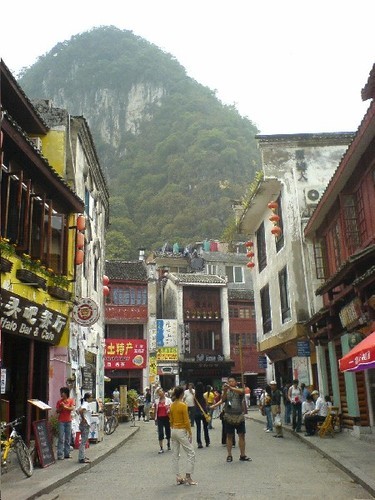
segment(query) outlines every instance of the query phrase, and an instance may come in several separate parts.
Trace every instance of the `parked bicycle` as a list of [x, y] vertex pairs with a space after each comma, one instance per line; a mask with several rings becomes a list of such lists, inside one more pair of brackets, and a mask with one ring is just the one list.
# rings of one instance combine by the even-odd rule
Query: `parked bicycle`
[[[27, 477], [31, 477], [33, 473], [33, 462], [28, 448], [16, 428], [21, 424], [21, 420], [26, 417], [20, 417], [9, 423], [1, 422], [1, 471], [6, 470], [7, 468], [8, 460], [10, 452], [13, 451], [16, 453], [20, 467]], [[8, 426], [11, 430], [10, 435], [8, 439], [3, 439], [3, 434]]]
[[119, 403], [109, 403], [111, 404], [106, 403], [105, 405], [104, 416], [104, 430], [105, 434], [109, 435], [113, 433], [116, 429], [119, 423], [118, 416], [119, 407]]

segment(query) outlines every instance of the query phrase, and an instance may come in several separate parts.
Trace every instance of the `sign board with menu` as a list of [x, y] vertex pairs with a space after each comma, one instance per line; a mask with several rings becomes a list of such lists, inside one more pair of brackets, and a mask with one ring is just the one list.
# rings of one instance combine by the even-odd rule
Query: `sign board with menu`
[[33, 426], [35, 438], [35, 443], [38, 456], [40, 464], [43, 468], [55, 463], [55, 459], [51, 440], [50, 435], [47, 424], [47, 420], [33, 421]]

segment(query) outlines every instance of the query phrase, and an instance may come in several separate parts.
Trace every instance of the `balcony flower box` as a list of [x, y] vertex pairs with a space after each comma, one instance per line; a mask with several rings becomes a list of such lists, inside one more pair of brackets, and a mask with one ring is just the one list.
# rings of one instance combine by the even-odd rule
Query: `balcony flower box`
[[13, 266], [13, 262], [3, 257], [1, 257], [0, 260], [0, 271], [5, 273], [10, 272]]
[[37, 288], [41, 288], [46, 291], [47, 285], [46, 287], [47, 280], [39, 276], [34, 272], [30, 270], [26, 269], [18, 269], [16, 272], [16, 278], [25, 283], [27, 283]]
[[50, 295], [61, 300], [67, 300], [67, 301], [71, 299], [71, 292], [62, 288], [58, 286], [48, 286], [47, 290]]

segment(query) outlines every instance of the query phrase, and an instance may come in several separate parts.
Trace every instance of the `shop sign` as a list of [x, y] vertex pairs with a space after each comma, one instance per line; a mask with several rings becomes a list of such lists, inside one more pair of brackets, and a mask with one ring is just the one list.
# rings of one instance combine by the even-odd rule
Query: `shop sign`
[[178, 353], [177, 347], [161, 347], [163, 348], [158, 348], [156, 358], [158, 362], [161, 361], [178, 361], [179, 358]]
[[2, 289], [1, 292], [1, 302], [0, 307], [1, 317], [0, 321], [1, 329], [5, 332], [21, 336], [27, 338], [41, 341], [56, 345], [60, 342], [62, 335], [68, 319], [67, 316], [56, 311], [45, 307], [40, 304], [30, 301], [12, 292]]
[[267, 369], [267, 360], [266, 356], [258, 356], [258, 364], [259, 368], [263, 369]]
[[339, 313], [340, 320], [343, 327], [349, 329], [357, 325], [357, 324], [361, 324], [365, 323], [365, 319], [361, 307], [361, 302], [359, 298], [356, 298], [342, 308]]
[[147, 355], [147, 341], [142, 339], [105, 339], [106, 345], [105, 344], [104, 363], [105, 369], [119, 369], [123, 370], [136, 369], [142, 369], [146, 367]]
[[77, 323], [84, 326], [91, 326], [97, 322], [99, 318], [99, 310], [98, 306], [95, 301], [89, 298], [81, 298], [78, 303], [74, 305], [72, 313], [73, 320]]
[[191, 349], [190, 342], [191, 338], [190, 333], [190, 327], [189, 323], [186, 323], [182, 326], [181, 331], [181, 339], [182, 353], [190, 353], [190, 347]]
[[173, 319], [157, 319], [157, 333], [156, 335], [157, 347], [177, 347], [177, 320]]
[[310, 351], [310, 346], [309, 341], [297, 341], [297, 356], [303, 357], [307, 357], [310, 356], [311, 352]]
[[215, 355], [213, 354], [197, 354], [195, 358], [196, 361], [199, 362], [208, 362], [206, 363], [213, 362], [224, 362], [225, 358], [224, 359], [224, 355], [220, 354]]

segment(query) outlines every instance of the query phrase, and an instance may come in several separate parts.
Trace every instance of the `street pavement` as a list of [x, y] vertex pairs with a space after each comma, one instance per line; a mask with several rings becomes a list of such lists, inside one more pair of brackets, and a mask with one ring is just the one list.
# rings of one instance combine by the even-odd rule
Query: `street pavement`
[[[256, 409], [247, 414], [247, 454], [253, 458], [253, 462], [243, 463], [238, 461], [238, 447], [233, 450], [234, 463], [225, 464], [226, 450], [220, 443], [220, 420], [214, 420], [215, 431], [211, 431], [211, 446], [197, 451], [197, 461], [194, 477], [199, 483], [197, 487], [172, 487], [174, 476], [171, 466], [171, 451], [159, 456], [154, 423], [137, 422], [134, 428], [131, 423], [121, 423], [115, 433], [96, 444], [91, 444], [87, 452], [92, 464], [80, 465], [77, 460], [78, 451], [74, 450], [72, 459], [60, 461], [44, 469], [37, 468], [31, 478], [26, 478], [17, 465], [2, 477], [2, 500], [28, 500], [41, 496], [45, 500], [95, 497], [135, 499], [152, 496], [157, 500], [161, 498], [183, 498], [198, 499], [221, 498], [270, 498], [277, 494], [280, 499], [297, 498], [321, 498], [326, 483], [332, 489], [324, 496], [334, 496], [340, 498], [375, 498], [375, 444], [356, 439], [346, 432], [336, 434], [334, 438], [305, 437], [301, 434], [293, 433], [290, 428], [284, 427], [284, 439], [273, 439], [272, 434], [263, 433], [265, 420]], [[130, 481], [127, 490], [111, 490], [111, 485], [117, 481]], [[236, 484], [244, 472], [248, 486], [248, 495]], [[295, 489], [296, 481], [304, 490]], [[323, 457], [333, 463], [325, 462]], [[236, 480], [231, 484], [231, 477]], [[84, 492], [82, 485], [87, 485]], [[306, 445], [314, 450], [309, 451]], [[289, 482], [293, 487], [290, 491]]]

